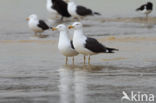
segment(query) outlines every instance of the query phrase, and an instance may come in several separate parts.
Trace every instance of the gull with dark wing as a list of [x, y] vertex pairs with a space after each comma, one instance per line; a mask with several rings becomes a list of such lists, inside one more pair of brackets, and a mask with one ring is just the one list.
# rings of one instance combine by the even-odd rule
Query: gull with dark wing
[[[28, 21], [28, 25], [30, 29], [34, 31], [35, 35], [36, 36], [43, 37], [45, 36], [40, 34], [45, 31], [50, 29], [50, 28], [43, 20], [39, 20], [36, 14], [33, 14], [29, 16], [26, 20]], [[39, 32], [39, 36], [38, 34]]]
[[78, 18], [79, 19], [83, 17], [97, 15], [102, 15], [100, 13], [92, 11], [92, 10], [86, 7], [79, 5], [78, 5], [74, 2], [71, 0], [67, 0], [68, 4], [68, 11], [70, 14], [71, 15], [73, 16], [71, 17]]
[[147, 19], [148, 19], [148, 15], [152, 12], [153, 8], [153, 3], [149, 2], [146, 2], [148, 3], [141, 5], [138, 9], [137, 7], [136, 11], [140, 11], [145, 14]]
[[84, 55], [84, 63], [85, 65], [85, 58], [86, 58], [85, 56], [89, 56], [88, 60], [88, 64], [90, 64], [90, 56], [95, 55], [101, 53], [114, 53], [114, 52], [119, 50], [114, 48], [110, 48], [106, 46], [105, 46], [96, 40], [96, 39], [85, 36], [83, 32], [83, 26], [80, 22], [76, 22], [74, 23], [73, 24], [73, 25], [68, 27], [69, 29], [74, 28], [73, 44], [77, 52], [79, 52], [79, 53]]

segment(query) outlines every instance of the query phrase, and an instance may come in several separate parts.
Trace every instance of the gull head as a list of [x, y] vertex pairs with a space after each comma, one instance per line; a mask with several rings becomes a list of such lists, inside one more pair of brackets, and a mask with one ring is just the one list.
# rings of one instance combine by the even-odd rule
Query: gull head
[[36, 14], [33, 14], [31, 15], [27, 18], [26, 19], [27, 21], [32, 20], [37, 20], [38, 18]]
[[72, 28], [76, 30], [81, 30], [83, 26], [82, 23], [78, 22], [74, 22], [76, 23], [72, 23], [74, 24], [70, 26], [67, 28], [72, 29]]
[[58, 31], [62, 32], [60, 31], [66, 31], [67, 29], [67, 27], [63, 24], [61, 24], [57, 26], [55, 27], [57, 28], [53, 27], [52, 30], [54, 31], [58, 30]]

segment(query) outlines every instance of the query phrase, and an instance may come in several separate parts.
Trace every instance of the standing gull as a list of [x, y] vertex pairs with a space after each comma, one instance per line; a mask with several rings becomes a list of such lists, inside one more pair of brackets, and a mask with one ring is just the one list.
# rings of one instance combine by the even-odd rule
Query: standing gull
[[147, 19], [148, 19], [148, 15], [152, 12], [153, 8], [153, 4], [150, 2], [146, 2], [148, 3], [141, 5], [138, 9], [137, 7], [136, 11], [140, 11], [145, 14]]
[[[43, 20], [39, 20], [36, 14], [33, 14], [29, 16], [26, 20], [28, 21], [28, 25], [30, 29], [34, 31], [35, 35], [36, 36], [43, 37], [45, 36], [40, 34], [46, 30], [50, 29], [50, 28]], [[39, 32], [39, 36], [38, 34]]]
[[118, 51], [118, 49], [112, 48], [107, 47], [98, 42], [96, 39], [88, 37], [85, 36], [83, 32], [83, 25], [79, 22], [75, 22], [73, 25], [68, 27], [69, 29], [74, 28], [73, 44], [76, 50], [77, 51], [81, 54], [85, 55], [84, 56], [84, 65], [85, 63], [85, 56], [89, 55], [87, 56], [89, 56], [88, 60], [88, 64], [90, 64], [90, 56], [101, 53], [114, 53], [114, 51]]
[[72, 16], [72, 17], [80, 19], [82, 17], [90, 16], [97, 15], [102, 15], [100, 13], [92, 11], [92, 10], [86, 7], [80, 5], [76, 5], [73, 1], [69, 0], [67, 1], [68, 3], [68, 11]]
[[73, 57], [72, 62], [73, 60], [73, 65], [74, 63], [74, 56], [77, 56], [78, 54], [78, 53], [75, 49], [73, 45], [73, 41], [69, 39], [68, 35], [67, 37], [68, 32], [67, 31], [67, 27], [63, 24], [58, 25], [56, 28], [52, 28], [53, 31], [58, 30], [60, 33], [59, 41], [58, 46], [59, 51], [65, 56], [66, 56], [66, 65], [68, 62], [68, 57]]

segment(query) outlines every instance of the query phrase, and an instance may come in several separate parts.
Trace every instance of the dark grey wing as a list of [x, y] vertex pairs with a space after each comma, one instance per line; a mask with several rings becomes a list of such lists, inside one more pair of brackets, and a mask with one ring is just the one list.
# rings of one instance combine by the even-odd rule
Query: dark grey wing
[[72, 49], [75, 49], [73, 43], [72, 39], [70, 42], [71, 44]]
[[93, 15], [93, 14], [92, 10], [82, 6], [77, 6], [77, 11], [76, 9], [77, 14], [79, 14], [81, 16]]
[[135, 10], [137, 11], [141, 11], [145, 9], [146, 4], [142, 5], [140, 7]]
[[52, 8], [56, 10], [61, 16], [66, 17], [71, 17], [71, 16], [68, 11], [67, 8], [68, 4], [62, 0], [55, 0], [52, 6]]
[[39, 20], [39, 22], [38, 26], [44, 30], [50, 29], [49, 28], [49, 27], [43, 20]]
[[114, 51], [120, 51], [118, 49], [114, 48], [110, 48], [106, 47], [97, 41], [96, 39], [92, 38], [87, 38], [86, 42], [85, 47], [86, 48], [95, 53], [114, 53]]
[[96, 40], [97, 39], [91, 38], [87, 38], [86, 42], [85, 47], [86, 48], [93, 52], [97, 53], [106, 52], [107, 48]]

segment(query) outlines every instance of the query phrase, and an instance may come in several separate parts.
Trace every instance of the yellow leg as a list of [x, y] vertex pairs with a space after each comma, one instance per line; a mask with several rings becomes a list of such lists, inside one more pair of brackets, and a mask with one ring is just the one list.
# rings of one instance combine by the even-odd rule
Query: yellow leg
[[86, 64], [86, 56], [84, 54], [84, 64]]
[[39, 35], [35, 32], [34, 35], [36, 37]]
[[74, 55], [72, 59], [73, 64], [74, 66]]
[[148, 24], [148, 14], [146, 14], [146, 21]]
[[68, 57], [66, 57], [66, 66], [68, 63]]
[[90, 65], [90, 55], [88, 58], [88, 65]]
[[81, 22], [79, 21], [81, 21], [81, 17], [77, 17], [77, 21]]
[[39, 37], [42, 37], [42, 34], [40, 33]]

